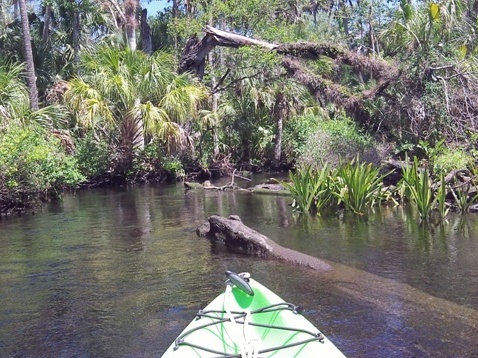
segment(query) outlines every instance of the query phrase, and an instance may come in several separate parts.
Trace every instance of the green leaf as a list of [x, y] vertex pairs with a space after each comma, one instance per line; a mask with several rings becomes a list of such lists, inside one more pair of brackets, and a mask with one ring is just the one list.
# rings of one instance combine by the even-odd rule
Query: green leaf
[[407, 0], [402, 0], [400, 4], [404, 17], [407, 22], [412, 19], [413, 15], [413, 7], [409, 4]]
[[429, 6], [429, 14], [430, 20], [431, 22], [439, 19], [440, 15], [440, 9], [439, 5], [435, 3], [431, 3]]
[[463, 45], [460, 45], [458, 49], [459, 51], [460, 57], [462, 60], [465, 59], [465, 58], [467, 54], [468, 50], [466, 45], [462, 44]]

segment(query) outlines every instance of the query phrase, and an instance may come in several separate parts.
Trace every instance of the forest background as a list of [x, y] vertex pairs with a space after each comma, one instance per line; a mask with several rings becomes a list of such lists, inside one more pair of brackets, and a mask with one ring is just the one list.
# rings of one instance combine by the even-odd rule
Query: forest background
[[326, 162], [335, 165], [343, 158], [354, 158], [359, 153], [361, 160], [378, 166], [391, 157], [418, 156], [432, 171], [446, 173], [462, 169], [475, 170], [478, 107], [476, 69], [478, 1], [464, 0], [424, 1], [285, 0], [171, 1], [163, 11], [148, 16], [137, 0], [84, 0], [78, 1], [50, 0], [28, 3], [24, 0], [0, 0], [0, 212], [6, 213], [25, 208], [40, 200], [59, 196], [67, 188], [171, 180], [187, 176], [208, 176], [225, 174], [233, 168], [255, 171], [292, 169]]

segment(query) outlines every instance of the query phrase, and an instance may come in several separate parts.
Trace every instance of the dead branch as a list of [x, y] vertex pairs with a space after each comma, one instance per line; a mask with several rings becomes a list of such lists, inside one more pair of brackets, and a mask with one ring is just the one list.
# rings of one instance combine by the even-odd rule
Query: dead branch
[[191, 37], [185, 47], [180, 62], [179, 73], [190, 72], [202, 77], [204, 68], [204, 62], [207, 55], [215, 46], [219, 46], [237, 48], [244, 46], [258, 46], [273, 50], [277, 45], [228, 32], [223, 31], [207, 25], [205, 29], [205, 36], [199, 41], [196, 36]]

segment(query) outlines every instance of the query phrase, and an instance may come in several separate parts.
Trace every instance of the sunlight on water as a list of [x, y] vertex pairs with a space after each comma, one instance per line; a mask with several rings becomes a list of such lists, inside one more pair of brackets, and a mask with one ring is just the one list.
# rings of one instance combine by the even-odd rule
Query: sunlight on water
[[[205, 191], [185, 191], [181, 185], [163, 187], [143, 187], [124, 190], [98, 190], [79, 193], [32, 216], [16, 217], [0, 221], [0, 303], [0, 357], [145, 357], [160, 356], [197, 311], [224, 289], [224, 270], [247, 271], [285, 299], [304, 306], [306, 316], [350, 357], [477, 356], [476, 329], [478, 325], [478, 265], [478, 220], [471, 215], [466, 218], [451, 215], [444, 225], [421, 227], [413, 213], [400, 208], [384, 208], [365, 217], [303, 217], [292, 213], [288, 198], [242, 193]], [[335, 266], [331, 273], [320, 273], [282, 263], [237, 255], [196, 235], [195, 229], [213, 214], [223, 215], [238, 214], [245, 224], [286, 246], [330, 261]]]

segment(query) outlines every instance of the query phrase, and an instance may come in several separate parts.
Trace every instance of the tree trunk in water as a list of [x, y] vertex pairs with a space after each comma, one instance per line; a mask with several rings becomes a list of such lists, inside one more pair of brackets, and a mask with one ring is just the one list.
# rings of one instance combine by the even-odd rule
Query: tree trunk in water
[[36, 83], [36, 78], [31, 39], [28, 16], [27, 11], [26, 4], [25, 0], [19, 0], [20, 11], [22, 27], [23, 36], [23, 40], [25, 59], [26, 64], [27, 80], [29, 91], [30, 107], [33, 112], [39, 109], [38, 98], [38, 91]]
[[124, 3], [126, 23], [125, 25], [126, 31], [126, 35], [128, 46], [131, 51], [135, 51], [137, 47], [136, 38], [136, 25], [137, 27], [136, 18], [136, 10], [138, 6], [138, 0], [126, 0]]
[[143, 52], [149, 55], [153, 54], [152, 53], [151, 27], [148, 23], [147, 16], [147, 9], [143, 9], [141, 13], [141, 25], [140, 29], [141, 43], [141, 48]]

